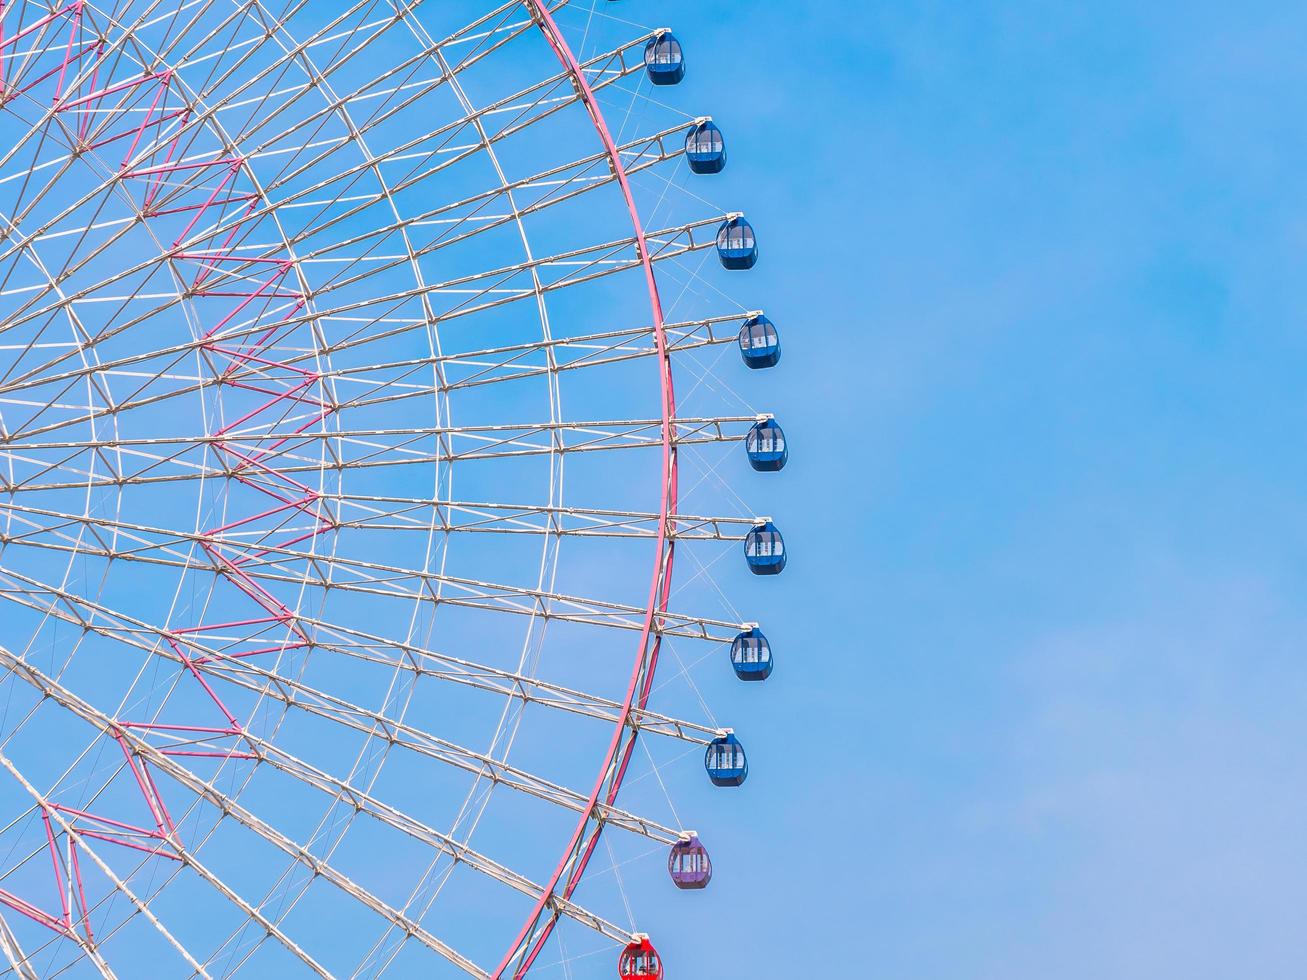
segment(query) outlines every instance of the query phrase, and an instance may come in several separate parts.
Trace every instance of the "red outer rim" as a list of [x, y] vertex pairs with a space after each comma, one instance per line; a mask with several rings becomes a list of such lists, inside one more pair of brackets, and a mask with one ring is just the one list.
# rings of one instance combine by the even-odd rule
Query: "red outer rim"
[[542, 0], [523, 0], [564, 69], [568, 72], [603, 145], [630, 214], [639, 257], [645, 273], [660, 371], [663, 452], [662, 489], [656, 553], [648, 602], [636, 658], [620, 716], [590, 798], [569, 843], [542, 894], [492, 976], [499, 980], [515, 961], [510, 975], [516, 980], [527, 973], [552, 932], [560, 913], [550, 902], [557, 893], [568, 899], [577, 887], [603, 830], [596, 813], [600, 802], [612, 804], [621, 786], [638, 734], [629, 724], [632, 714], [646, 707], [662, 642], [654, 630], [655, 619], [667, 609], [673, 563], [674, 541], [668, 534], [669, 516], [675, 512], [678, 487], [676, 453], [670, 430], [675, 413], [674, 390], [660, 298], [643, 228], [620, 155], [592, 90], [577, 59]]

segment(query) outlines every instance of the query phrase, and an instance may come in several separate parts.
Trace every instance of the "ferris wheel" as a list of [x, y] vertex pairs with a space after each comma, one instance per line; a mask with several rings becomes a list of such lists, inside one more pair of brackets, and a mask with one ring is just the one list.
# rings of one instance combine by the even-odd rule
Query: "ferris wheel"
[[636, 877], [692, 893], [710, 885], [712, 832], [676, 809], [676, 780], [691, 766], [711, 786], [741, 786], [749, 771], [743, 736], [717, 719], [701, 686], [705, 674], [759, 682], [772, 674], [772, 650], [758, 620], [770, 580], [732, 597], [717, 582], [728, 563], [774, 576], [787, 562], [781, 531], [736, 495], [742, 483], [760, 497], [789, 456], [781, 425], [751, 405], [781, 349], [776, 325], [719, 288], [721, 277], [753, 268], [759, 247], [747, 218], [706, 201], [727, 160], [724, 131], [668, 94], [686, 73], [686, 53], [672, 31], [633, 26], [639, 4], [378, 0], [0, 0], [0, 974], [8, 976], [660, 976], [675, 975], [676, 938], [646, 935], [625, 891]]

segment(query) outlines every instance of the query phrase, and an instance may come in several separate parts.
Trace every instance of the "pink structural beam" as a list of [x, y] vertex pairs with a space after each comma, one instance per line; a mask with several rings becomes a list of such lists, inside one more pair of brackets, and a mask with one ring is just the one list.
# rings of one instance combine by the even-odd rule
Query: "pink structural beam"
[[587, 804], [554, 871], [522, 927], [493, 974], [494, 979], [525, 976], [551, 934], [560, 914], [555, 897], [569, 898], [577, 888], [602, 834], [602, 823], [595, 817], [600, 801], [612, 805], [620, 790], [638, 735], [631, 718], [647, 705], [660, 652], [661, 636], [655, 629], [655, 622], [667, 609], [673, 566], [674, 540], [669, 533], [669, 515], [676, 512], [678, 481], [676, 447], [672, 431], [675, 407], [672, 372], [658, 287], [641, 220], [622, 159], [594, 93], [576, 57], [543, 0], [523, 0], [571, 80], [600, 139], [631, 218], [639, 258], [646, 281], [656, 347], [661, 401], [662, 484], [657, 538], [650, 591], [629, 684], [610, 741]]
[[[187, 216], [166, 255], [205, 327], [199, 345], [219, 366], [216, 384], [225, 391], [242, 392], [254, 405], [214, 432], [209, 447], [233, 481], [263, 497], [264, 503], [205, 532], [200, 544], [221, 576], [250, 603], [250, 615], [168, 631], [163, 637], [216, 715], [177, 723], [116, 720], [110, 734], [119, 746], [150, 823], [143, 825], [40, 799], [39, 803], [60, 908], [54, 914], [2, 888], [0, 904], [67, 937], [94, 942], [76, 845], [61, 856], [54, 813], [70, 833], [156, 856], [180, 859], [183, 849], [176, 826], [147, 760], [128, 738], [168, 737], [155, 751], [163, 755], [245, 761], [258, 758], [241, 722], [198, 668], [210, 660], [279, 654], [312, 646], [293, 612], [249, 573], [249, 565], [269, 554], [311, 542], [335, 527], [319, 513], [319, 493], [279, 471], [275, 462], [287, 443], [333, 414], [332, 405], [312, 394], [322, 388], [319, 374], [278, 359], [276, 346], [298, 326], [307, 299], [292, 283], [295, 261], [289, 253], [252, 257], [235, 254], [242, 233], [250, 231], [263, 195], [236, 189], [246, 159], [229, 155], [201, 161], [178, 159], [179, 143], [190, 119], [189, 107], [173, 107], [180, 85], [172, 69], [146, 72], [120, 81], [100, 80], [122, 66], [104, 60], [104, 41], [83, 31], [83, 0], [68, 3], [10, 36], [4, 35], [5, 0], [0, 0], [0, 56], [12, 55], [29, 36], [39, 41], [43, 28], [57, 30], [60, 41], [36, 78], [15, 90], [3, 74], [6, 57], [0, 57], [0, 103], [43, 84], [53, 84], [52, 110], [72, 123], [65, 130], [82, 154], [114, 145], [124, 147], [117, 174], [143, 218], [156, 222], [173, 215]], [[269, 631], [285, 631], [282, 639], [240, 649], [197, 652], [201, 635], [243, 630], [251, 641]], [[291, 417], [291, 434], [264, 441], [258, 434], [263, 428], [284, 428]], [[307, 518], [307, 528], [284, 528], [295, 517]], [[229, 537], [237, 529], [250, 536], [245, 541]], [[67, 35], [56, 21], [67, 19]]]

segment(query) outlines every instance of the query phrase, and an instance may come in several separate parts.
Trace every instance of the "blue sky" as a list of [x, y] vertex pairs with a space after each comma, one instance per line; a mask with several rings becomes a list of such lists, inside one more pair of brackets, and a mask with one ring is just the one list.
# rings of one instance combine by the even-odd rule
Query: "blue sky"
[[[1294, 3], [1052, 4], [1029, 2], [699, 5], [680, 1], [656, 11], [685, 41], [692, 78], [731, 140], [731, 168], [715, 198], [745, 207], [763, 239], [755, 289], [784, 333], [784, 360], [769, 382], [794, 449], [790, 465], [766, 495], [793, 552], [767, 623], [781, 665], [753, 709], [750, 783], [728, 840], [713, 851], [732, 868], [714, 879], [712, 905], [750, 924], [733, 943], [702, 936], [680, 977], [1095, 978], [1299, 977], [1307, 945], [1296, 914], [1307, 894], [1304, 793], [1303, 549], [1304, 303], [1307, 12]], [[747, 85], [706, 87], [715, 56], [744, 66]], [[648, 4], [628, 3], [631, 16], [650, 23]]]
[[[1299, 911], [1307, 898], [1304, 772], [1307, 686], [1298, 640], [1307, 625], [1302, 455], [1307, 169], [1307, 9], [1285, 2], [1048, 4], [1030, 0], [822, 4], [594, 0], [599, 14], [672, 27], [684, 44], [691, 71], [679, 89], [653, 93], [677, 111], [711, 112], [727, 134], [731, 163], [720, 177], [687, 179], [686, 190], [750, 215], [763, 244], [753, 272], [725, 275], [701, 252], [703, 281], [772, 316], [783, 334], [784, 358], [773, 372], [746, 372], [729, 348], [715, 350], [721, 389], [682, 373], [682, 410], [734, 393], [783, 422], [793, 453], [783, 474], [750, 473], [736, 445], [712, 471], [784, 530], [791, 562], [780, 578], [751, 578], [740, 559], [709, 561], [728, 603], [764, 625], [779, 664], [768, 684], [735, 683], [723, 655], [668, 643], [654, 709], [699, 711], [674, 658], [692, 657], [712, 718], [737, 728], [749, 749], [751, 778], [740, 790], [712, 790], [692, 749], [661, 741], [657, 789], [640, 754], [621, 801], [639, 809], [668, 783], [678, 811], [648, 815], [702, 832], [717, 869], [707, 892], [677, 893], [664, 876], [662, 846], [599, 855], [578, 900], [655, 936], [672, 980], [837, 977], [907, 980], [1298, 979], [1307, 951]], [[647, 540], [638, 559], [613, 544], [566, 545], [562, 580], [579, 595], [647, 595]], [[517, 822], [494, 810], [477, 845], [542, 880], [573, 815]], [[614, 661], [611, 632], [560, 623], [549, 628], [550, 677], [625, 681], [628, 636]], [[498, 957], [501, 937], [485, 923], [521, 917], [484, 874], [439, 909], [439, 930]], [[614, 475], [605, 452], [567, 463], [568, 502], [621, 507], [658, 484], [656, 458]], [[587, 742], [568, 743], [572, 718], [535, 729], [532, 715], [512, 760], [586, 790], [593, 776]], [[645, 293], [608, 283], [549, 302], [559, 328], [643, 322]], [[386, 795], [436, 823], [464, 800], [414, 759], [388, 762]], [[566, 384], [568, 411], [653, 400], [645, 362]], [[334, 895], [301, 907], [292, 932], [346, 951], [364, 942], [353, 903]], [[443, 736], [470, 743], [494, 717], [426, 685], [412, 712]], [[450, 571], [494, 580], [501, 565], [539, 568], [539, 543], [458, 544]], [[461, 395], [458, 419], [540, 417], [542, 389], [496, 386]], [[518, 660], [525, 617], [454, 618], [452, 639]], [[351, 859], [398, 891], [418, 859], [363, 829]], [[614, 976], [613, 950], [562, 949], [561, 933], [539, 973], [579, 980]], [[251, 805], [308, 836], [323, 807], [272, 784], [250, 791]], [[546, 215], [542, 253], [609, 231], [614, 212], [596, 209], [577, 221]], [[517, 168], [593, 134], [578, 110], [553, 138], [505, 148]], [[505, 68], [486, 62], [487, 89], [557, 71], [545, 44]], [[163, 918], [204, 933], [191, 894], [213, 898], [199, 879], [167, 892]], [[535, 499], [500, 473], [457, 485], [471, 499]], [[687, 612], [708, 589], [692, 542], [676, 552]], [[112, 582], [147, 605], [172, 601], [162, 571]], [[243, 890], [280, 868], [217, 838], [218, 859], [239, 856]], [[387, 703], [330, 659], [325, 687]], [[281, 742], [334, 756], [337, 746], [307, 725]], [[692, 506], [718, 490], [683, 454]], [[395, 975], [429, 975], [432, 961], [412, 945]], [[662, 117], [613, 114], [621, 140]], [[477, 320], [535, 336], [535, 315]], [[348, 596], [331, 606], [361, 618], [375, 607]], [[472, 326], [455, 324], [445, 336], [466, 352]], [[576, 3], [565, 25], [579, 34], [589, 3]], [[117, 660], [91, 665], [129, 685]], [[51, 628], [50, 651], [78, 651]], [[598, 418], [646, 417], [619, 406]], [[27, 744], [63, 753], [55, 737]], [[662, 197], [651, 178], [636, 193]]]

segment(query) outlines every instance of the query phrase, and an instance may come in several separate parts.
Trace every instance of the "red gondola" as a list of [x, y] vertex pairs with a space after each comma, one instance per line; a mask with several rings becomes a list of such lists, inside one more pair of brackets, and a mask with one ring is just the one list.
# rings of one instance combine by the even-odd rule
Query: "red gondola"
[[663, 980], [664, 974], [660, 958], [647, 936], [637, 934], [634, 941], [625, 948], [619, 960], [619, 977], [623, 980]]

